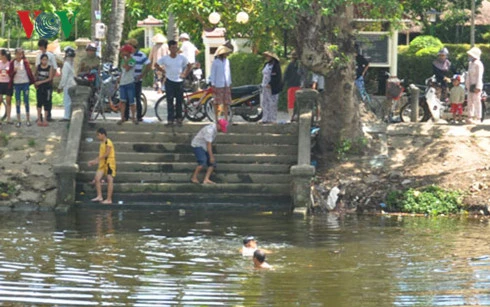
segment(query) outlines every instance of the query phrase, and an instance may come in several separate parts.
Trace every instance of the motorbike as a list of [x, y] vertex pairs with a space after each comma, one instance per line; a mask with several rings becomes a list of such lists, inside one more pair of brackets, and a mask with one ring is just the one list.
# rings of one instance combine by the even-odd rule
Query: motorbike
[[[103, 63], [99, 76], [97, 70], [93, 70], [87, 74], [83, 74], [75, 78], [76, 83], [79, 85], [91, 86], [91, 94], [89, 97], [89, 120], [96, 120], [100, 114], [105, 121], [104, 113], [119, 112], [120, 107], [118, 79], [119, 79], [120, 73], [117, 67], [113, 67], [111, 63]], [[145, 95], [141, 92], [142, 116], [146, 115], [147, 107], [147, 100]]]
[[[233, 115], [240, 116], [245, 120], [249, 122], [257, 122], [262, 118], [263, 112], [260, 102], [261, 89], [261, 85], [244, 85], [246, 86], [233, 87], [231, 90], [232, 101], [228, 108], [228, 118], [231, 123]], [[208, 100], [207, 99], [205, 108], [207, 116], [210, 121], [216, 121], [214, 108], [215, 108], [214, 98], [212, 98]], [[219, 105], [221, 113], [221, 106]]]
[[[426, 87], [425, 98], [428, 109], [434, 121], [443, 120], [450, 121], [454, 118], [450, 110], [451, 105], [448, 99], [440, 99], [441, 95], [441, 86], [436, 81], [435, 76], [432, 76], [426, 79], [427, 89]], [[482, 114], [481, 121], [483, 122], [485, 118], [486, 108], [487, 93], [482, 89], [481, 102]], [[466, 92], [465, 100], [463, 104], [463, 117], [467, 117], [467, 94]], [[462, 80], [460, 86], [464, 86], [464, 76]]]

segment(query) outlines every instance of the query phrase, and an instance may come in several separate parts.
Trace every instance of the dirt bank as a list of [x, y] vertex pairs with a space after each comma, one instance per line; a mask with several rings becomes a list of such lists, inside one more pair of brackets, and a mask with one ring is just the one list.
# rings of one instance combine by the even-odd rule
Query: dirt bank
[[[417, 188], [433, 184], [449, 189], [456, 189], [465, 193], [464, 203], [468, 205], [470, 211], [479, 213], [483, 212], [488, 213], [487, 206], [490, 202], [490, 191], [488, 187], [490, 174], [490, 125], [453, 125], [428, 123], [426, 124], [394, 124], [387, 126], [386, 133], [371, 133], [367, 135], [368, 144], [362, 156], [347, 155], [343, 161], [330, 162], [316, 155], [319, 165], [317, 172], [318, 181], [327, 190], [341, 182], [345, 188], [344, 204], [349, 209], [356, 209], [360, 211], [379, 211], [381, 202], [385, 202], [385, 197], [390, 190], [401, 190], [411, 188]], [[384, 155], [380, 155], [380, 148], [385, 148]]]

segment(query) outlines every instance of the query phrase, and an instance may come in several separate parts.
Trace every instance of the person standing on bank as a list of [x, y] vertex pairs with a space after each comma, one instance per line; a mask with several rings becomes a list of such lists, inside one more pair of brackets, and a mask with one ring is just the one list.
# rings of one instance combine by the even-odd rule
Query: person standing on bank
[[[166, 76], [165, 87], [167, 102], [167, 126], [173, 126], [175, 120], [180, 127], [183, 120], [182, 106], [183, 100], [183, 82], [193, 66], [188, 62], [187, 58], [182, 55], [178, 54], [178, 46], [176, 40], [171, 40], [168, 42], [170, 54], [159, 59], [156, 68], [164, 71]], [[174, 97], [176, 101], [174, 108]]]
[[13, 88], [9, 86], [10, 82], [10, 78], [9, 74], [11, 57], [10, 52], [6, 49], [1, 49], [0, 52], [0, 103], [4, 102], [3, 101], [3, 97], [5, 94], [6, 104], [6, 120], [7, 124], [14, 124], [11, 120], [11, 101], [13, 93]]
[[195, 58], [199, 53], [199, 51], [195, 45], [190, 41], [190, 37], [187, 33], [183, 33], [179, 36], [179, 40], [180, 40], [182, 44], [180, 49], [182, 53], [183, 56], [187, 58], [188, 62], [193, 65], [196, 61]]
[[[30, 84], [33, 84], [35, 80], [28, 61], [25, 57], [24, 50], [21, 48], [17, 48], [15, 51], [15, 59], [10, 62], [9, 71], [9, 75], [10, 79], [9, 88], [13, 88], [15, 92], [16, 106], [17, 120], [16, 127], [19, 128], [21, 127], [21, 98], [23, 96], [25, 108], [26, 116], [26, 126], [31, 127], [30, 117], [29, 110], [30, 112], [29, 103], [29, 88]], [[23, 95], [21, 96], [21, 91]]]
[[[38, 117], [37, 121], [37, 125], [43, 127], [48, 127], [48, 114], [51, 110], [51, 104], [49, 104], [52, 94], [52, 83], [54, 76], [54, 71], [52, 67], [48, 64], [48, 56], [44, 53], [41, 57], [41, 64], [37, 66], [34, 74], [36, 79], [35, 86], [37, 90], [36, 92], [37, 104], [37, 113]], [[42, 111], [43, 106], [44, 108], [44, 116], [43, 118]]]
[[223, 45], [217, 48], [215, 55], [215, 58], [212, 63], [211, 70], [210, 81], [214, 98], [214, 106], [215, 116], [216, 122], [219, 118], [219, 105], [222, 105], [225, 119], [228, 121], [228, 109], [232, 99], [231, 94], [231, 87], [232, 81], [231, 76], [230, 63], [227, 57], [232, 51], [231, 49]]
[[[127, 44], [130, 44], [136, 50], [132, 57], [135, 61], [134, 74], [135, 94], [137, 121], [143, 121], [142, 110], [141, 96], [142, 94], [142, 81], [145, 77], [150, 69], [150, 61], [146, 55], [142, 51], [138, 49], [138, 41], [133, 38], [127, 41]], [[129, 110], [130, 109], [126, 108], [125, 115], [125, 119], [128, 120], [129, 118]]]
[[[55, 55], [47, 50], [48, 44], [48, 40], [44, 39], [40, 39], [38, 42], [38, 48], [41, 53], [36, 56], [35, 67], [39, 66], [41, 62], [41, 56], [45, 54], [48, 56], [48, 65], [52, 67], [56, 74], [58, 67]], [[52, 95], [51, 95], [47, 104], [48, 109], [49, 109], [47, 121], [51, 121]]]
[[295, 96], [296, 92], [300, 89], [302, 84], [306, 76], [306, 72], [299, 62], [296, 51], [291, 51], [291, 61], [288, 65], [285, 72], [284, 77], [284, 83], [288, 89], [287, 92], [288, 114], [291, 122], [293, 121], [295, 102]]
[[149, 58], [151, 62], [151, 67], [154, 73], [154, 88], [158, 94], [162, 94], [164, 90], [163, 86], [164, 78], [163, 72], [156, 69], [156, 63], [160, 58], [169, 54], [169, 49], [167, 43], [167, 39], [161, 34], [156, 34], [152, 39], [155, 44], [152, 48], [150, 53]]
[[62, 70], [61, 79], [58, 88], [58, 93], [60, 93], [63, 89], [64, 118], [60, 121], [69, 121], [71, 117], [71, 104], [72, 102], [68, 90], [72, 87], [76, 85], [76, 83], [74, 79], [75, 75], [74, 65], [75, 51], [72, 47], [65, 47], [65, 58]]
[[468, 91], [468, 116], [467, 123], [471, 124], [475, 124], [476, 122], [481, 120], [482, 116], [481, 97], [483, 86], [483, 78], [484, 68], [483, 64], [480, 60], [481, 54], [481, 50], [477, 47], [472, 47], [467, 53], [469, 57], [469, 64], [466, 82], [465, 83], [466, 88]]
[[278, 104], [279, 93], [281, 92], [282, 88], [282, 76], [279, 57], [274, 53], [268, 51], [263, 53], [266, 58], [266, 62], [262, 71], [263, 78], [262, 81], [262, 99], [263, 115], [262, 122], [263, 124], [276, 122], [277, 118]]
[[125, 114], [126, 109], [131, 109], [131, 118], [134, 124], [137, 125], [138, 121], [136, 117], [135, 92], [134, 73], [136, 62], [132, 56], [135, 51], [133, 47], [129, 44], [125, 44], [120, 50], [121, 55], [120, 68], [122, 72], [119, 80], [120, 102], [121, 100], [120, 107], [121, 119], [116, 123], [120, 125], [126, 121]]

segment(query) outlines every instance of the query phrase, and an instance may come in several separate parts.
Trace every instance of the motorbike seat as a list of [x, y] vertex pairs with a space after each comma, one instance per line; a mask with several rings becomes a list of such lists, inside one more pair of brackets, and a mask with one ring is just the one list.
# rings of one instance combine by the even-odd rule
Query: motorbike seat
[[261, 86], [255, 85], [244, 85], [246, 86], [232, 87], [231, 90], [232, 99], [254, 94], [255, 92], [259, 91], [260, 87]]

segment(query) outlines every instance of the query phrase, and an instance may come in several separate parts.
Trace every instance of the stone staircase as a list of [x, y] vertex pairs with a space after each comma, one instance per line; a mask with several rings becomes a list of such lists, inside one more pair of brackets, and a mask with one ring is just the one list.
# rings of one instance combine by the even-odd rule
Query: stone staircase
[[[291, 180], [289, 172], [292, 165], [296, 164], [298, 147], [297, 125], [288, 124], [280, 125], [260, 125], [248, 123], [240, 123], [230, 126], [226, 134], [219, 133], [213, 149], [217, 160], [217, 168], [211, 178], [217, 185], [203, 185], [191, 183], [190, 178], [196, 163], [190, 144], [192, 137], [206, 124], [202, 123], [197, 124], [186, 122], [183, 127], [167, 127], [159, 123], [143, 123], [137, 126], [128, 123], [120, 126], [111, 121], [84, 124], [78, 159], [79, 169], [76, 180], [77, 184], [77, 204], [99, 206], [90, 202], [91, 197], [95, 197], [95, 188], [90, 182], [94, 176], [97, 167], [88, 167], [87, 162], [98, 155], [99, 143], [96, 137], [96, 130], [100, 127], [104, 127], [113, 143], [116, 151], [117, 171], [114, 187], [113, 206], [136, 207], [210, 207], [223, 206], [271, 208], [280, 208], [287, 210], [291, 208]], [[204, 175], [204, 170], [199, 177], [201, 181]], [[106, 185], [102, 192], [106, 194]]]

